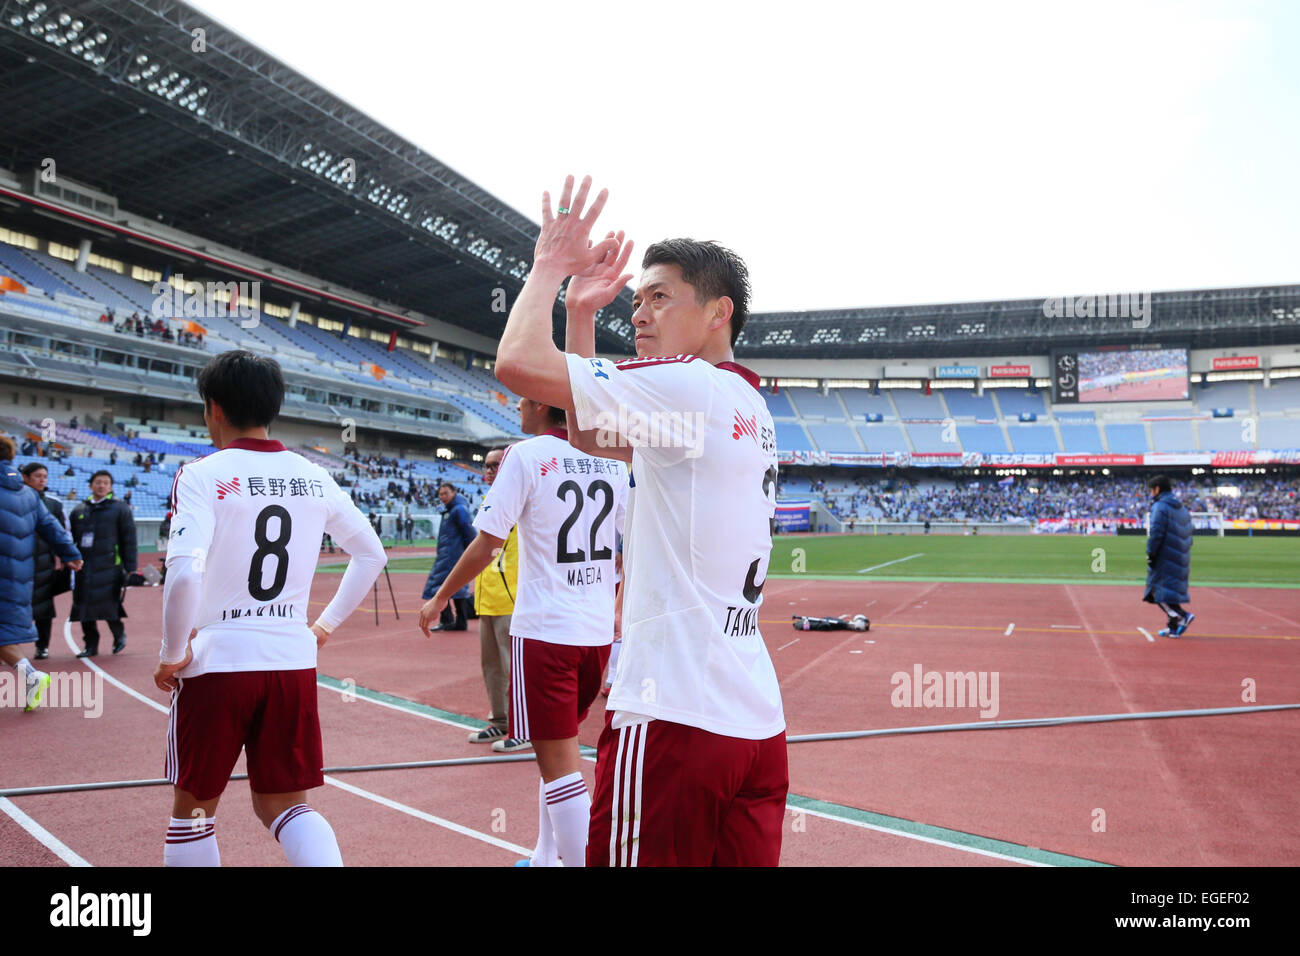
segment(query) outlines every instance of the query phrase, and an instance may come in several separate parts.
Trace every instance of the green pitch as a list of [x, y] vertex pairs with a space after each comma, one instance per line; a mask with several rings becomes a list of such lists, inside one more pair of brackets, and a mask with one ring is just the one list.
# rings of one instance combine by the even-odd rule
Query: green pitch
[[[1140, 536], [1027, 535], [1023, 536], [885, 535], [780, 536], [774, 539], [769, 575], [774, 578], [816, 577], [855, 580], [950, 581], [1091, 584], [1140, 584], [1146, 579], [1145, 538]], [[1197, 536], [1192, 549], [1191, 586], [1300, 587], [1300, 539], [1277, 537], [1235, 537]], [[389, 571], [428, 574], [433, 559], [393, 557]], [[341, 564], [321, 566], [321, 571], [341, 572]]]
[[[817, 576], [850, 579], [1095, 584], [1140, 584], [1146, 580], [1145, 536], [1027, 535], [1023, 536], [889, 535], [843, 535], [810, 537], [782, 536], [775, 539], [769, 574], [773, 577]], [[1197, 536], [1192, 549], [1191, 586], [1300, 587], [1300, 541], [1294, 538]]]

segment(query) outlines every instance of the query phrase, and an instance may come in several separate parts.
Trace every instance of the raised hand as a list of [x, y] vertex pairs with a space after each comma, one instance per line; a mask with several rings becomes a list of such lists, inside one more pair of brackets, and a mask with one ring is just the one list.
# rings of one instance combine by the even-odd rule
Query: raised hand
[[590, 315], [610, 304], [633, 276], [623, 272], [629, 261], [633, 246], [631, 241], [624, 242], [624, 232], [608, 233], [604, 242], [614, 241], [617, 245], [607, 250], [603, 256], [584, 271], [574, 276], [570, 282], [565, 297], [566, 306], [571, 313]]
[[596, 244], [590, 241], [591, 230], [608, 197], [608, 190], [602, 189], [584, 216], [583, 214], [591, 184], [591, 176], [584, 177], [576, 195], [573, 194], [574, 176], [566, 177], [557, 212], [553, 215], [550, 192], [543, 193], [543, 218], [541, 231], [535, 247], [534, 268], [553, 268], [567, 276], [580, 274], [600, 262], [608, 251], [617, 249], [617, 242], [611, 236]]

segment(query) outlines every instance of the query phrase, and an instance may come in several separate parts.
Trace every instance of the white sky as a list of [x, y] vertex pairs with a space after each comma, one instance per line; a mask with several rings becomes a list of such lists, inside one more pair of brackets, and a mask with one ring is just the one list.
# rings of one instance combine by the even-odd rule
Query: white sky
[[203, 10], [537, 221], [543, 188], [557, 192], [566, 172], [590, 173], [612, 193], [601, 223], [626, 230], [642, 251], [653, 240], [681, 235], [722, 240], [750, 263], [755, 312], [1300, 282], [1300, 4], [1274, 3], [821, 3], [779, 4], [665, 0], [656, 3], [403, 0], [191, 0]]

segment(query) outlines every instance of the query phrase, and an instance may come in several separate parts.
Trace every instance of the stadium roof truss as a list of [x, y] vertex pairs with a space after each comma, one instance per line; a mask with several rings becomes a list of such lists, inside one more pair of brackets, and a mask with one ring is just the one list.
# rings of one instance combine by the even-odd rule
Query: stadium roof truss
[[[1300, 285], [1149, 293], [1148, 308], [1131, 296], [1073, 296], [1070, 312], [1085, 300], [1092, 300], [1082, 314], [1060, 315], [1059, 300], [1017, 300], [860, 309], [754, 314], [737, 344], [737, 354], [746, 357], [797, 358], [848, 358], [925, 357], [938, 355], [989, 356], [1094, 346], [1158, 343], [1196, 348], [1247, 347], [1300, 342]], [[1142, 316], [1130, 315], [1126, 300], [1134, 300]]]
[[[172, 0], [0, 0], [0, 89], [3, 162], [18, 171], [38, 168], [49, 158], [67, 175], [115, 197], [123, 209], [498, 339], [506, 314], [492, 309], [502, 287], [511, 299], [527, 277], [538, 226], [460, 174], [201, 13]], [[631, 351], [631, 295], [626, 291], [597, 319], [598, 349]], [[556, 304], [556, 322], [562, 322], [562, 297]]]

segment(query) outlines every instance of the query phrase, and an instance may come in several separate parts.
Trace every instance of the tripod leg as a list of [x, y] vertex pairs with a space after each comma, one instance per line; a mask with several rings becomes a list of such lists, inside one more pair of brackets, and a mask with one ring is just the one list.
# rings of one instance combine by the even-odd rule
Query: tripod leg
[[393, 588], [387, 567], [385, 567], [384, 572], [390, 594], [390, 596], [396, 620], [400, 620], [400, 615], [397, 607]]
[[377, 627], [380, 622], [379, 620], [378, 605], [377, 578], [373, 586], [374, 608], [375, 623]]

